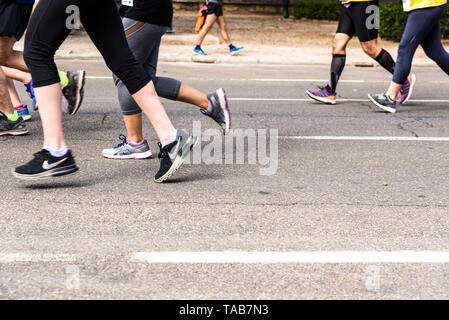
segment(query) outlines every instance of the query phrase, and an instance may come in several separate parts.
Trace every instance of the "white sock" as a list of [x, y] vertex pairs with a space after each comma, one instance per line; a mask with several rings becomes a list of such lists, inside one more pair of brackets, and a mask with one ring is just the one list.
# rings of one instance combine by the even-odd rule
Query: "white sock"
[[171, 135], [170, 140], [163, 142], [161, 142], [162, 146], [163, 147], [164, 147], [176, 141], [177, 135], [177, 131], [178, 130], [174, 129]]
[[55, 157], [62, 157], [67, 154], [68, 150], [67, 146], [59, 150], [54, 149], [46, 146], [44, 146], [43, 149], [49, 151], [52, 156]]

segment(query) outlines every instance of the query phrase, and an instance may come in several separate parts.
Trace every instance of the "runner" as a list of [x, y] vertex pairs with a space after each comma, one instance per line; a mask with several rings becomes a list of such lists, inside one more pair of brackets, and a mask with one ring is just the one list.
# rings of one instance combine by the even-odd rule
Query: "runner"
[[222, 0], [206, 0], [207, 10], [207, 16], [204, 25], [201, 29], [199, 33], [196, 46], [193, 52], [197, 55], [202, 55], [204, 56], [208, 54], [202, 50], [201, 45], [208, 32], [210, 31], [212, 27], [216, 21], [219, 26], [221, 35], [226, 44], [228, 45], [231, 55], [235, 55], [241, 52], [245, 47], [235, 47], [231, 42], [230, 38], [228, 34], [226, 25], [223, 14]]
[[[0, 66], [6, 67], [0, 69], [0, 77], [5, 77], [23, 82], [30, 96], [33, 100], [33, 110], [37, 107], [32, 83], [28, 68], [24, 61], [22, 52], [13, 50], [14, 44], [23, 36], [28, 24], [35, 0], [0, 0]], [[83, 71], [77, 71], [66, 73], [61, 71], [61, 84], [64, 88], [64, 95], [68, 102], [69, 113], [74, 114], [78, 109], [82, 102], [84, 77]], [[17, 93], [11, 82], [7, 80], [0, 82], [1, 90], [0, 100], [10, 102], [3, 94], [10, 92], [14, 97], [15, 103], [17, 103], [16, 96], [18, 97]], [[5, 114], [8, 119], [14, 119], [20, 115], [28, 119], [30, 116], [28, 109], [20, 103], [13, 115]], [[26, 81], [20, 78], [26, 77], [27, 74], [30, 80]], [[77, 80], [82, 78], [82, 82]]]
[[[201, 112], [215, 120], [222, 127], [224, 134], [228, 134], [230, 127], [230, 114], [226, 95], [224, 89], [219, 89], [214, 93], [207, 95], [175, 79], [156, 76], [159, 50], [161, 38], [166, 31], [166, 27], [170, 25], [173, 15], [172, 0], [134, 0], [134, 6], [126, 10], [122, 7], [120, 11], [124, 16], [123, 23], [129, 46], [134, 56], [144, 67], [153, 80], [158, 95], [168, 99], [186, 102], [200, 107]], [[114, 76], [115, 83], [117, 87], [120, 105], [122, 110], [128, 137], [121, 135], [122, 143], [111, 149], [103, 149], [103, 156], [112, 159], [143, 159], [152, 157], [152, 153], [147, 142], [143, 137], [141, 110], [132, 98], [123, 82]]]
[[[337, 85], [346, 63], [346, 46], [354, 35], [357, 35], [363, 50], [366, 54], [377, 61], [384, 69], [393, 74], [395, 69], [395, 63], [390, 54], [378, 44], [378, 30], [372, 22], [375, 11], [371, 8], [378, 8], [378, 0], [371, 1], [367, 0], [353, 0], [349, 1], [342, 1], [342, 11], [337, 31], [333, 39], [332, 58], [330, 73], [330, 79], [328, 83], [317, 90], [306, 90], [306, 93], [313, 99], [328, 104], [336, 104], [336, 93]], [[408, 75], [401, 89], [401, 95], [398, 103], [405, 104], [410, 97], [416, 81], [415, 75]]]
[[121, 20], [114, 0], [39, 0], [31, 19], [25, 43], [25, 59], [31, 71], [40, 111], [44, 135], [44, 146], [42, 150], [34, 155], [34, 159], [26, 164], [15, 169], [14, 174], [17, 178], [33, 180], [70, 174], [78, 170], [75, 160], [64, 139], [61, 110], [61, 90], [57, 68], [54, 61], [54, 54], [70, 33], [66, 26], [66, 8], [70, 5], [77, 5], [80, 11], [80, 20], [92, 40], [103, 56], [107, 65], [111, 70], [126, 86], [133, 98], [149, 119], [153, 126], [160, 141], [160, 168], [155, 177], [155, 182], [163, 182], [172, 176], [179, 168], [198, 141], [197, 137], [191, 136], [183, 130], [176, 130], [168, 117], [156, 93], [151, 77], [142, 66], [134, 58], [128, 46]]
[[407, 75], [410, 71], [413, 57], [418, 46], [421, 45], [428, 57], [437, 63], [437, 64], [445, 73], [449, 75], [449, 54], [444, 48], [441, 42], [440, 20], [445, 12], [447, 0], [403, 0], [404, 12], [411, 12], [408, 17], [405, 29], [399, 45], [397, 65], [394, 72], [393, 79], [386, 93], [375, 95], [368, 94], [369, 99], [378, 107], [388, 112], [392, 113], [396, 112], [397, 103], [396, 99], [402, 85], [406, 81]]

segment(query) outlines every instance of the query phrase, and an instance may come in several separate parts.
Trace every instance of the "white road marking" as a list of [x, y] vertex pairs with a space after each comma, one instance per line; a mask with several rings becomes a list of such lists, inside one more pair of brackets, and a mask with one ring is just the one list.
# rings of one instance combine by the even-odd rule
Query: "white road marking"
[[284, 140], [329, 140], [352, 141], [416, 141], [439, 142], [449, 142], [449, 137], [417, 137], [395, 136], [279, 136], [279, 139]]
[[135, 252], [129, 262], [164, 263], [203, 263], [207, 264], [220, 263], [244, 263], [248, 264], [253, 263], [267, 264], [284, 263], [449, 263], [449, 251], [307, 251], [285, 252], [239, 251], [210, 251], [188, 252], [175, 251], [171, 252]]
[[32, 253], [18, 252], [16, 253], [0, 253], [0, 263], [26, 262], [73, 262], [77, 260], [77, 255], [71, 254], [63, 254], [41, 253]]
[[[252, 101], [256, 102], [258, 101], [277, 102], [284, 102], [288, 101], [297, 102], [306, 102], [308, 101], [313, 102], [315, 101], [309, 98], [228, 98], [229, 101], [248, 101], [248, 102]], [[421, 103], [449, 103], [449, 100], [440, 100], [434, 99], [436, 100], [424, 99], [412, 99], [408, 101], [410, 102]], [[368, 98], [364, 99], [353, 99], [337, 98], [338, 103], [339, 102], [369, 102]]]

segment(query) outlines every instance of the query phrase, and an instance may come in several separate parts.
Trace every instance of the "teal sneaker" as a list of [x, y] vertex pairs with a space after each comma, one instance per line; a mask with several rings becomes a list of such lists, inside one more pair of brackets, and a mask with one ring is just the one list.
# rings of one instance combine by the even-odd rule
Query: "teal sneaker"
[[196, 46], [194, 49], [194, 54], [203, 56], [207, 56], [208, 54], [204, 52], [202, 48], [200, 46]]

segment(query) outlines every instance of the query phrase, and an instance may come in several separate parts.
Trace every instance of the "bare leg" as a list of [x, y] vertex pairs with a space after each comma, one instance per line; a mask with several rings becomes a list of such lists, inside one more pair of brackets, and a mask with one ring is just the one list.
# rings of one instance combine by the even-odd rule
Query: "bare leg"
[[364, 42], [360, 42], [362, 48], [365, 53], [373, 59], [374, 59], [379, 55], [382, 50], [382, 48], [378, 43], [377, 39], [375, 39], [368, 41]]
[[13, 80], [7, 78], [8, 88], [9, 93], [12, 103], [12, 105], [16, 107], [22, 105], [20, 98], [16, 90]]
[[136, 102], [148, 118], [154, 128], [159, 139], [162, 143], [165, 142], [170, 141], [172, 133], [175, 129], [168, 116], [154, 88], [153, 82], [149, 82], [146, 86], [133, 95], [133, 97]]
[[204, 25], [198, 34], [197, 45], [201, 46], [202, 43], [205, 37], [210, 30], [217, 19], [216, 15], [214, 14], [209, 14], [208, 16], [207, 14], [206, 20]]
[[228, 46], [231, 44], [231, 41], [227, 31], [226, 24], [224, 18], [224, 16], [220, 16], [217, 18], [218, 26], [219, 24], [221, 34], [223, 39]]
[[0, 65], [20, 70], [24, 72], [29, 72], [28, 68], [24, 60], [23, 56], [23, 52], [13, 50], [14, 45], [17, 40], [13, 37], [12, 38], [8, 37], [0, 37]]
[[31, 75], [32, 74], [15, 69], [7, 67], [1, 67], [3, 70], [6, 76], [11, 79], [22, 82], [24, 84], [25, 84], [29, 83], [32, 79]]
[[140, 112], [139, 114], [131, 115], [125, 115], [123, 116], [127, 132], [128, 138], [129, 139], [133, 142], [137, 143], [143, 140], [142, 118], [142, 114]]
[[183, 102], [195, 105], [203, 109], [207, 110], [209, 104], [209, 100], [207, 99], [207, 95], [183, 83], [182, 82], [179, 93], [178, 98], [177, 100]]
[[44, 136], [44, 146], [46, 146], [56, 150], [60, 150], [67, 146], [64, 138], [62, 120], [62, 112], [61, 108], [62, 102], [62, 93], [60, 84], [58, 83], [48, 86], [35, 88], [36, 97], [40, 107], [40, 118], [41, 118]]
[[388, 90], [387, 89], [387, 94], [391, 99], [396, 100], [397, 96], [400, 91], [402, 87], [402, 85], [400, 84], [394, 83], [396, 82], [391, 82], [391, 83]]
[[3, 70], [2, 71], [0, 67], [0, 111], [3, 113], [9, 114], [13, 114], [15, 110], [14, 110], [8, 90], [8, 82]]

